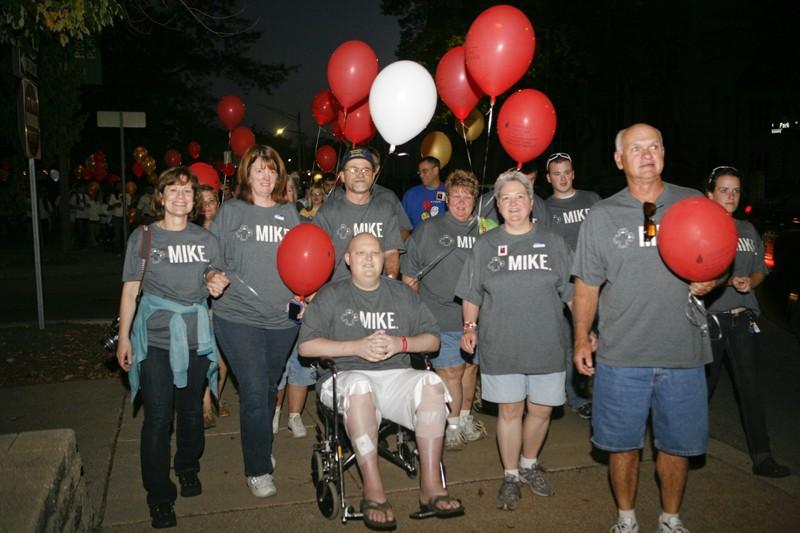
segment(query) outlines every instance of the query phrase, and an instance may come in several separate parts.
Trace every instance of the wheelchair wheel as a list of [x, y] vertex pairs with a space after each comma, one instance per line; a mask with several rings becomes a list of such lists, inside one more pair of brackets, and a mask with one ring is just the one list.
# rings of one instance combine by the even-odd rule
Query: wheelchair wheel
[[323, 516], [328, 519], [333, 519], [337, 517], [340, 506], [340, 501], [338, 491], [336, 486], [333, 482], [320, 479], [316, 484], [316, 496], [318, 508]]
[[311, 460], [311, 477], [315, 487], [319, 480], [325, 477], [324, 462], [322, 454], [318, 451], [314, 451]]
[[406, 471], [407, 476], [412, 479], [416, 478], [419, 463], [415, 444], [412, 440], [399, 445], [398, 450], [400, 457], [412, 465], [412, 469]]

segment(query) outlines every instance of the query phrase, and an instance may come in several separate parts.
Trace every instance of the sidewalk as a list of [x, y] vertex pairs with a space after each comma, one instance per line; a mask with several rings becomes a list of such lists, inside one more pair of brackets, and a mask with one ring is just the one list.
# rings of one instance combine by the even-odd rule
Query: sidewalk
[[[485, 439], [468, 445], [461, 451], [447, 453], [445, 459], [451, 493], [464, 500], [467, 516], [447, 521], [432, 519], [418, 523], [407, 517], [416, 507], [416, 480], [409, 479], [398, 469], [383, 462], [382, 467], [390, 499], [397, 513], [399, 528], [409, 531], [546, 531], [606, 532], [615, 519], [615, 509], [608, 486], [606, 467], [600, 454], [592, 454], [589, 438], [589, 424], [567, 410], [554, 420], [541, 459], [557, 492], [550, 498], [537, 497], [526, 491], [517, 512], [495, 511], [494, 500], [501, 473], [494, 438], [495, 419], [481, 415], [491, 434]], [[142, 414], [134, 418], [126, 391], [118, 379], [0, 389], [0, 434], [63, 427], [75, 428], [88, 489], [101, 520], [101, 532], [117, 533], [149, 530], [149, 518], [139, 474], [138, 439]], [[309, 469], [313, 431], [304, 439], [294, 439], [287, 430], [285, 416], [275, 442], [277, 496], [262, 500], [252, 497], [244, 482], [238, 424], [238, 406], [235, 390], [229, 386], [224, 399], [233, 414], [208, 431], [201, 475], [204, 492], [200, 497], [176, 501], [180, 532], [259, 531], [278, 528], [283, 531], [343, 531], [341, 523], [324, 519], [317, 511]], [[800, 475], [775, 481], [751, 475], [747, 455], [713, 439], [705, 465], [691, 472], [681, 516], [693, 532], [735, 531], [800, 532]], [[641, 471], [637, 511], [642, 531], [653, 530], [659, 510], [658, 495], [653, 473], [652, 452], [647, 448]], [[349, 502], [358, 505], [358, 479], [354, 472], [348, 476]], [[345, 526], [352, 531], [364, 531], [364, 526], [356, 522]], [[304, 413], [305, 424], [311, 429], [313, 418]], [[313, 395], [306, 412], [313, 412]], [[0, 483], [14, 483], [13, 476]]]

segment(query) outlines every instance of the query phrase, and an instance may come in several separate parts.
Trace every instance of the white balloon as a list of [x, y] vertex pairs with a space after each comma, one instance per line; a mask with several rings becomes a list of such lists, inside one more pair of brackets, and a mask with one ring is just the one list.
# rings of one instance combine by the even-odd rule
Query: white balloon
[[391, 145], [390, 152], [394, 152], [395, 146], [407, 142], [423, 131], [430, 121], [436, 109], [437, 95], [434, 79], [422, 65], [412, 61], [402, 60], [388, 65], [377, 75], [370, 90], [369, 105], [372, 119], [379, 133]]
[[49, 174], [51, 178], [54, 182], [58, 182], [60, 178], [60, 174], [59, 170], [55, 169], [52, 169]]

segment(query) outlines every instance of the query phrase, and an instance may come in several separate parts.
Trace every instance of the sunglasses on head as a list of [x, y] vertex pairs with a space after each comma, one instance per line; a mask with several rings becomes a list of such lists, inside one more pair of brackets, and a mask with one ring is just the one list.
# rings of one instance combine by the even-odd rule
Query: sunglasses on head
[[709, 187], [715, 179], [720, 176], [730, 174], [737, 177], [740, 176], [739, 170], [735, 167], [727, 165], [722, 165], [714, 168], [709, 175], [708, 180]]
[[647, 243], [657, 236], [657, 225], [653, 218], [656, 214], [657, 208], [656, 204], [651, 202], [644, 202], [643, 206], [644, 224], [644, 238]]
[[563, 159], [567, 160], [571, 162], [572, 160], [571, 156], [566, 153], [558, 152], [552, 154], [547, 158], [546, 162], [546, 166], [550, 164], [552, 162], [557, 159]]

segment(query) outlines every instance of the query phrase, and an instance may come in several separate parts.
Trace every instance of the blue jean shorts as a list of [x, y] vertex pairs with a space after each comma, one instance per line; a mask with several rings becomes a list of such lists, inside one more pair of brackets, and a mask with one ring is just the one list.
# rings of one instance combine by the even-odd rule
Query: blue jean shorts
[[474, 356], [462, 351], [460, 347], [461, 331], [446, 331], [440, 333], [440, 349], [437, 356], [431, 358], [431, 363], [435, 369], [449, 368], [464, 364], [468, 362], [479, 365], [479, 353], [477, 347]]
[[300, 363], [297, 344], [295, 343], [291, 354], [284, 369], [284, 371], [278, 386], [278, 390], [282, 390], [286, 387], [287, 383], [293, 385], [302, 386], [306, 386], [314, 385], [317, 380], [317, 372], [315, 366], [306, 366]]
[[705, 454], [708, 442], [708, 416], [705, 367], [686, 368], [612, 367], [598, 362], [593, 386], [592, 441], [597, 448], [611, 452], [629, 451], [643, 448], [648, 416], [652, 415], [654, 442], [657, 449], [676, 456], [693, 456]]

